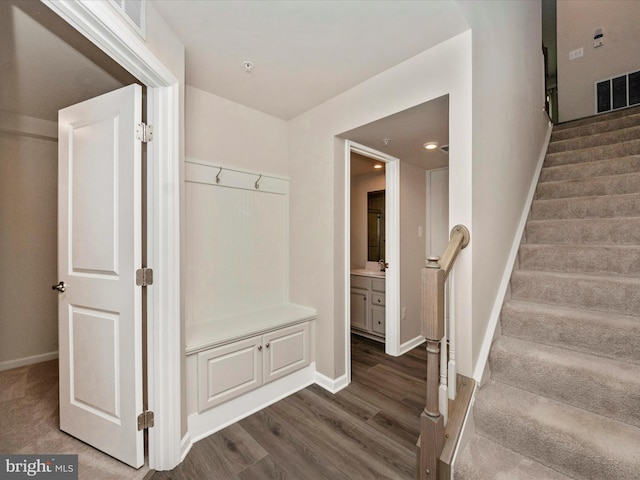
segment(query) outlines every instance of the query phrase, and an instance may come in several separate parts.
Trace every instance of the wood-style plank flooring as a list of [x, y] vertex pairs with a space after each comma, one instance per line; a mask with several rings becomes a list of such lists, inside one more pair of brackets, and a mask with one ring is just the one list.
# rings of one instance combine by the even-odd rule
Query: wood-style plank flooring
[[155, 472], [151, 480], [197, 480], [201, 479], [230, 480], [260, 480], [264, 479], [301, 480], [415, 479], [415, 446], [419, 433], [419, 416], [424, 406], [426, 370], [426, 353], [423, 345], [400, 357], [385, 356], [382, 344], [354, 335], [352, 339], [352, 383], [334, 396], [315, 384], [195, 444], [183, 463], [170, 472]]

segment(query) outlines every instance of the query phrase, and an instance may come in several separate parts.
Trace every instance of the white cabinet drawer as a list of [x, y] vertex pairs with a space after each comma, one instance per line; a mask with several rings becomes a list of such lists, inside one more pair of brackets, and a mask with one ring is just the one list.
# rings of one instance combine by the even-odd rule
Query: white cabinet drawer
[[367, 290], [369, 288], [370, 278], [368, 277], [357, 275], [351, 275], [351, 287], [354, 288], [359, 288]]
[[375, 278], [371, 280], [372, 288], [373, 291], [381, 292], [385, 292], [386, 283], [386, 279], [377, 278]]
[[373, 293], [372, 296], [371, 303], [372, 305], [383, 306], [385, 305], [385, 294]]

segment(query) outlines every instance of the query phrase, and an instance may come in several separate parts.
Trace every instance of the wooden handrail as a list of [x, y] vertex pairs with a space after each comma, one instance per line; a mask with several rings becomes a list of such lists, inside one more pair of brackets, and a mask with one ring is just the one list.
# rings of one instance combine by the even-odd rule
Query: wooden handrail
[[439, 411], [438, 389], [439, 377], [439, 362], [440, 344], [445, 332], [445, 281], [451, 271], [460, 251], [468, 245], [470, 238], [469, 230], [464, 225], [457, 225], [451, 231], [449, 243], [441, 257], [429, 256], [426, 264], [422, 271], [422, 333], [426, 340], [427, 362], [427, 376], [426, 399], [425, 407], [421, 415], [420, 425], [421, 437], [420, 447], [418, 451], [418, 479], [423, 480], [436, 479], [438, 474], [438, 459], [442, 451], [444, 443], [444, 420]]

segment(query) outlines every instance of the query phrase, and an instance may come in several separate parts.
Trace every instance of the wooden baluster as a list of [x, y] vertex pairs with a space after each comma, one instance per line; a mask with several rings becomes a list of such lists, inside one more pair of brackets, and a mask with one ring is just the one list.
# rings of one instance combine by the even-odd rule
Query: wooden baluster
[[422, 271], [423, 334], [427, 343], [427, 380], [426, 403], [424, 410], [421, 415], [421, 445], [419, 463], [419, 476], [420, 480], [435, 479], [437, 474], [437, 463], [444, 444], [444, 420], [439, 411], [438, 405], [439, 363], [440, 343], [444, 333], [444, 287], [445, 273], [440, 267], [438, 262], [439, 258], [429, 256], [427, 265]]

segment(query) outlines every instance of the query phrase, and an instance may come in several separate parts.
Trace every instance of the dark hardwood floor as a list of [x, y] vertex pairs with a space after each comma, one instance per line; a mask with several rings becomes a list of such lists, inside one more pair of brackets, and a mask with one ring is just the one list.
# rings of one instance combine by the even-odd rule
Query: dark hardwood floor
[[251, 480], [274, 479], [302, 480], [415, 479], [415, 446], [419, 432], [419, 416], [424, 406], [426, 370], [426, 353], [423, 345], [400, 357], [385, 356], [382, 344], [354, 335], [352, 339], [352, 384], [333, 396], [315, 384], [195, 444], [183, 463], [170, 472], [156, 472], [150, 478], [154, 480], [214, 479], [218, 480]]

